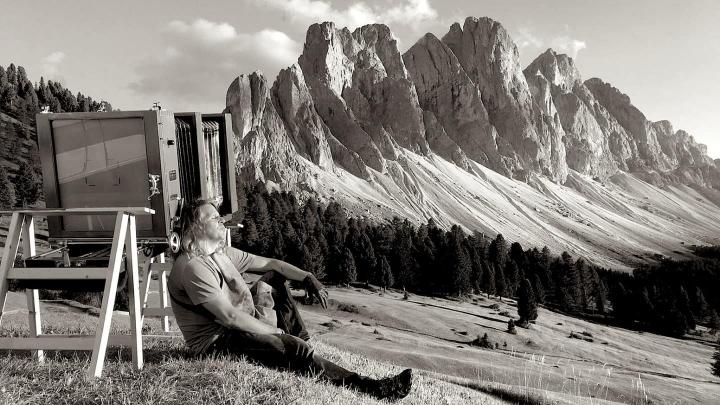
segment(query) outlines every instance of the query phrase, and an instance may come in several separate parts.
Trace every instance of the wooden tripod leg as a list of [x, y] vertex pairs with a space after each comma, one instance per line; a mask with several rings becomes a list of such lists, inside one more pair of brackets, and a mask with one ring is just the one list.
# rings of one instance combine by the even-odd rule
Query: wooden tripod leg
[[127, 265], [126, 267], [129, 272], [127, 280], [128, 284], [128, 302], [131, 332], [131, 348], [133, 364], [138, 371], [143, 367], [142, 334], [142, 311], [140, 298], [137, 243], [136, 236], [136, 221], [134, 215], [129, 215], [129, 227], [125, 239], [126, 261]]
[[[26, 289], [27, 304], [29, 319], [29, 329], [31, 337], [37, 337], [42, 334], [41, 323], [41, 315], [40, 310], [39, 293], [37, 289]], [[23, 222], [22, 230], [23, 258], [25, 259], [36, 255], [36, 251], [34, 225], [34, 218], [28, 215]], [[44, 362], [44, 354], [43, 350], [36, 350], [32, 352], [34, 357], [40, 362]]]
[[125, 239], [127, 234], [128, 220], [129, 215], [121, 212], [119, 212], [116, 217], [113, 241], [108, 269], [110, 273], [107, 275], [99, 321], [94, 343], [90, 368], [88, 372], [88, 377], [100, 377], [102, 373], [108, 342], [115, 298], [122, 259], [123, 248], [126, 243]]
[[9, 271], [14, 265], [15, 259], [19, 245], [22, 229], [22, 225], [25, 219], [25, 215], [15, 212], [12, 216], [7, 236], [0, 266], [0, 322], [1, 322], [5, 304], [6, 297], [9, 285], [7, 278]]
[[[167, 281], [167, 272], [161, 271], [159, 275], [159, 290], [160, 306], [163, 310], [169, 306], [168, 300]], [[169, 317], [164, 314], [161, 318], [162, 327], [164, 332], [170, 332], [169, 321]], [[165, 263], [165, 255], [163, 252], [159, 257], [159, 263]]]
[[[143, 264], [142, 275], [140, 282], [141, 305], [143, 312], [147, 308], [147, 304], [152, 271], [151, 269], [155, 259], [153, 257], [149, 257]], [[141, 317], [141, 325], [144, 325], [145, 315], [144, 317], [144, 313]]]

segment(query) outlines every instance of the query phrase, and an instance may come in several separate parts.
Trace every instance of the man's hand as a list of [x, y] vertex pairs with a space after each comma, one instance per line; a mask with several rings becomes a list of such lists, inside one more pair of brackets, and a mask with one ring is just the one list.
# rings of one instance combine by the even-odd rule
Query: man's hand
[[308, 274], [303, 280], [303, 282], [306, 292], [312, 299], [317, 298], [320, 302], [321, 306], [325, 309], [327, 309], [327, 302], [328, 294], [324, 287], [317, 279], [314, 275]]

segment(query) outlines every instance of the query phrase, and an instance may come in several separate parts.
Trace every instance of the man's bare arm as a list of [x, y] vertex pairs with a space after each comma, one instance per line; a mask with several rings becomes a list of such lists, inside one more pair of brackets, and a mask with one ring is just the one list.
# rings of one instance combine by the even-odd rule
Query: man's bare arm
[[260, 256], [255, 256], [247, 271], [258, 273], [264, 273], [268, 271], [276, 271], [289, 280], [294, 280], [304, 282], [306, 292], [310, 297], [317, 298], [323, 308], [327, 308], [328, 293], [319, 281], [310, 273], [302, 270], [295, 266], [284, 261]]
[[227, 297], [223, 295], [220, 295], [201, 305], [215, 316], [217, 322], [228, 328], [251, 333], [264, 334], [283, 333], [280, 329], [273, 327], [262, 322], [252, 316], [233, 307], [231, 303]]
[[264, 273], [271, 270], [275, 270], [288, 280], [303, 281], [310, 273], [306, 272], [295, 266], [282, 260], [267, 258], [260, 256], [255, 256], [247, 271], [254, 273]]

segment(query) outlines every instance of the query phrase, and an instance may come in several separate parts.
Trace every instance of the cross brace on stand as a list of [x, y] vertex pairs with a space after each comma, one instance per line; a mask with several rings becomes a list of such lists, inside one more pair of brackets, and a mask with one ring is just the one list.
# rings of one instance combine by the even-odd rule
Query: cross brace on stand
[[[136, 215], [154, 215], [154, 210], [143, 207], [35, 209], [13, 211], [0, 267], [0, 318], [1, 322], [10, 280], [38, 281], [69, 280], [104, 280], [104, 290], [98, 323], [95, 335], [42, 335], [40, 308], [37, 289], [26, 289], [28, 305], [30, 337], [0, 337], [0, 349], [23, 350], [32, 350], [36, 359], [42, 362], [44, 358], [44, 350], [81, 350], [92, 351], [91, 363], [88, 372], [88, 377], [101, 377], [107, 346], [131, 347], [133, 367], [140, 370], [143, 365], [141, 295], [140, 297], [137, 245]], [[116, 219], [108, 267], [36, 268], [15, 267], [15, 260], [21, 241], [23, 245], [23, 258], [30, 258], [35, 254], [34, 216], [98, 215], [115, 213]], [[130, 335], [109, 335], [123, 254], [125, 253], [128, 289], [128, 302], [130, 321]]]

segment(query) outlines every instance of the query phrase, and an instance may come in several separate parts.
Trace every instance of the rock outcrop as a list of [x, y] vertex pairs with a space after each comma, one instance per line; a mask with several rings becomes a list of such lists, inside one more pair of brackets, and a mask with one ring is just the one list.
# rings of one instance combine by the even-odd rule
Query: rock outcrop
[[231, 113], [233, 120], [233, 127], [236, 132], [236, 142], [235, 147], [237, 168], [243, 178], [253, 178], [280, 183], [290, 181], [300, 182], [301, 173], [297, 164], [298, 151], [286, 129], [286, 125], [281, 115], [277, 112], [273, 99], [273, 94], [264, 77], [258, 73], [253, 73], [249, 75], [241, 75], [233, 81], [228, 90], [227, 96], [228, 106], [227, 111]]
[[429, 120], [432, 127], [431, 134], [428, 138], [434, 151], [449, 160], [464, 159], [459, 153], [463, 153], [475, 161], [506, 175], [512, 175], [511, 168], [504, 164], [498, 150], [496, 130], [490, 123], [478, 89], [468, 76], [449, 47], [431, 34], [427, 34], [403, 55], [403, 60], [415, 85], [420, 105], [426, 112], [426, 127]]
[[617, 160], [624, 160], [625, 157], [614, 157], [611, 151], [609, 131], [599, 123], [595, 115], [604, 113], [604, 111], [594, 111], [600, 109], [589, 90], [583, 84], [580, 73], [574, 64], [573, 60], [566, 55], [559, 55], [549, 48], [525, 69], [524, 73], [532, 89], [544, 89], [542, 93], [538, 90], [533, 90], [533, 96], [537, 103], [541, 103], [550, 115], [558, 120], [564, 133], [565, 160], [570, 169], [596, 177], [607, 178], [618, 170]]
[[384, 215], [394, 211], [426, 218], [444, 211], [442, 197], [424, 190], [422, 184], [447, 181], [430, 172], [444, 166], [439, 159], [461, 168], [465, 175], [486, 178], [485, 168], [545, 190], [539, 177], [572, 187], [580, 187], [579, 175], [605, 182], [627, 172], [656, 185], [681, 184], [720, 189], [720, 164], [707, 156], [707, 150], [684, 131], [675, 129], [668, 121], [651, 122], [621, 91], [597, 78], [584, 81], [572, 58], [549, 49], [522, 70], [517, 47], [501, 24], [489, 18], [467, 18], [462, 25], [454, 23], [441, 39], [430, 33], [423, 36], [402, 55], [390, 28], [381, 24], [366, 25], [351, 31], [328, 22], [309, 26], [302, 54], [297, 63], [281, 71], [271, 86], [260, 73], [239, 76], [230, 86], [226, 99], [236, 137], [238, 172], [248, 179], [271, 181], [289, 189], [316, 190], [323, 187], [318, 177], [324, 173], [341, 179], [345, 173], [358, 180], [363, 196], [393, 203], [375, 204]]
[[308, 30], [304, 48], [297, 63], [281, 71], [272, 85], [258, 72], [236, 78], [229, 87], [226, 99], [236, 137], [237, 171], [244, 181], [259, 179], [286, 189], [342, 202], [351, 214], [380, 219], [398, 215], [418, 222], [433, 217], [442, 225], [460, 223], [470, 230], [502, 234], [528, 245], [547, 245], [555, 251], [567, 250], [603, 265], [622, 266], [626, 259], [619, 249], [640, 257], [649, 251], [675, 252], [681, 241], [714, 241], [720, 228], [707, 218], [717, 218], [720, 199], [720, 161], [708, 158], [706, 148], [685, 131], [677, 130], [667, 121], [650, 122], [619, 90], [597, 78], [584, 81], [572, 58], [548, 49], [523, 70], [519, 63], [518, 49], [502, 25], [488, 18], [467, 18], [462, 25], [454, 23], [441, 39], [428, 33], [402, 54], [389, 28], [377, 23], [351, 31], [331, 23], [313, 24]]
[[[474, 18], [468, 17], [461, 28], [459, 24], [453, 24], [443, 40], [454, 53], [467, 74], [479, 89], [483, 103], [488, 113], [490, 122], [494, 125], [500, 137], [508, 147], [501, 147], [500, 152], [503, 156], [516, 158], [512, 176], [523, 178], [528, 171], [546, 171], [554, 180], [565, 181], [566, 167], [562, 158], [552, 159], [552, 138], [556, 137], [550, 126], [544, 126], [540, 132], [533, 124], [533, 100], [519, 61], [519, 54], [515, 44], [501, 24], [488, 18]], [[559, 162], [561, 167], [552, 167], [551, 161]]]

